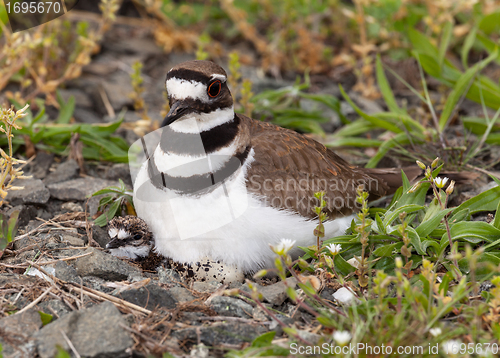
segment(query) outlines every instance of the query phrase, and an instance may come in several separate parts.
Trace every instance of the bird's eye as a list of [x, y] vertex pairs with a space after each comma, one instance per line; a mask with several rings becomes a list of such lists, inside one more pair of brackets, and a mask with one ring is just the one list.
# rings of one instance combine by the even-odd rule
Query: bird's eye
[[142, 239], [142, 235], [138, 234], [136, 234], [133, 238], [134, 240], [138, 240]]
[[212, 98], [216, 97], [221, 91], [221, 81], [217, 80], [210, 84], [207, 90], [208, 95]]

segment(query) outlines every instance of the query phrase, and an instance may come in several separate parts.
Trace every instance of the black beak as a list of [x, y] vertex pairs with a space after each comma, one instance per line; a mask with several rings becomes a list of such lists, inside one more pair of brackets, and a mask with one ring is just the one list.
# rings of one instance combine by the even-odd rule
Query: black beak
[[109, 242], [106, 245], [106, 249], [115, 249], [120, 247], [122, 242], [123, 241], [117, 238], [116, 238], [114, 239], [113, 239]]
[[173, 104], [168, 113], [164, 119], [162, 124], [161, 127], [167, 126], [168, 125], [172, 123], [178, 119], [189, 111], [189, 107], [185, 106], [183, 102], [182, 101], [178, 101]]

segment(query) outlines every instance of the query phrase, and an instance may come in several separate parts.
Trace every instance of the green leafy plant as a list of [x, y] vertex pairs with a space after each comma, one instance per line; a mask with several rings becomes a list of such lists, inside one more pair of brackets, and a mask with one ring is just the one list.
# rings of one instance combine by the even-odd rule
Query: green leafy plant
[[136, 215], [133, 205], [133, 193], [127, 189], [123, 181], [119, 179], [120, 186], [111, 186], [95, 192], [92, 196], [104, 195], [100, 200], [98, 210], [101, 211], [105, 210], [99, 217], [94, 220], [95, 224], [101, 226], [105, 226], [113, 217], [121, 215], [124, 209], [128, 215]]
[[56, 345], [57, 351], [56, 358], [69, 358], [71, 357], [70, 353], [59, 345]]
[[[83, 144], [82, 154], [83, 158], [91, 160], [103, 160], [117, 162], [127, 162], [128, 158], [128, 144], [123, 138], [113, 135], [123, 121], [123, 117], [124, 113], [120, 114], [119, 119], [115, 122], [107, 124], [70, 124], [74, 108], [74, 98], [70, 97], [65, 103], [59, 95], [58, 97], [60, 111], [56, 120], [51, 122], [45, 112], [45, 106], [43, 102], [39, 100], [36, 101], [39, 111], [35, 116], [29, 108], [25, 112], [25, 118], [17, 123], [23, 127], [21, 128], [13, 129], [12, 133], [15, 135], [13, 142], [13, 151], [16, 152], [21, 146], [26, 145], [26, 138], [29, 138], [29, 142], [37, 148], [58, 154], [64, 156], [69, 154], [69, 146], [72, 136], [77, 133], [81, 136], [79, 139]], [[19, 103], [13, 101], [16, 108], [20, 107]], [[5, 141], [0, 140], [0, 144], [4, 145]]]
[[[409, 144], [423, 144], [433, 140], [439, 143], [434, 152], [438, 151], [449, 163], [461, 168], [477, 154], [484, 143], [492, 143], [492, 138], [490, 133], [499, 115], [490, 120], [485, 109], [485, 120], [475, 122], [483, 125], [482, 132], [483, 138], [471, 146], [466, 156], [461, 155], [467, 148], [450, 146], [444, 136], [447, 127], [462, 98], [470, 95], [474, 90], [478, 92], [478, 100], [485, 104], [488, 92], [489, 100], [493, 101], [491, 88], [487, 89], [477, 77], [480, 70], [486, 66], [498, 56], [498, 52], [494, 52], [488, 57], [461, 74], [456, 70], [457, 74], [454, 81], [442, 82], [453, 88], [446, 101], [439, 117], [430, 98], [423, 73], [421, 72], [423, 95], [411, 86], [392, 70], [388, 70], [407, 86], [429, 111], [433, 127], [424, 127], [419, 120], [413, 119], [408, 109], [399, 106], [389, 85], [380, 57], [377, 57], [376, 66], [376, 72], [378, 84], [389, 111], [372, 114], [364, 113], [350, 98], [340, 85], [340, 90], [346, 100], [360, 116], [360, 119], [346, 125], [327, 139], [326, 146], [338, 146], [353, 145], [361, 147], [366, 146], [378, 146], [377, 153], [367, 162], [366, 167], [375, 167], [390, 149], [398, 148], [407, 158], [415, 158], [416, 153], [411, 153], [403, 147]], [[380, 137], [386, 137], [387, 133], [391, 133], [388, 139], [380, 140], [359, 137], [360, 134], [370, 132], [376, 129], [383, 130]], [[417, 54], [417, 58], [425, 69], [424, 61], [434, 61], [437, 65], [438, 61], [429, 55]], [[474, 121], [468, 120], [469, 126], [475, 126]], [[441, 66], [447, 66], [447, 62], [444, 58]], [[438, 56], [437, 47], [433, 56]]]
[[[499, 240], [495, 239], [500, 232], [494, 225], [479, 221], [470, 221], [471, 215], [483, 211], [496, 211], [500, 198], [500, 190], [497, 186], [464, 202], [457, 207], [447, 208], [448, 198], [452, 193], [454, 184], [450, 184], [446, 190], [443, 189], [448, 179], [437, 178], [442, 166], [433, 163], [433, 168], [426, 166], [426, 176], [412, 187], [403, 173], [403, 187], [395, 193], [392, 202], [387, 209], [377, 208], [370, 209], [371, 214], [375, 215], [375, 220], [370, 219], [366, 228], [369, 234], [368, 240], [372, 249], [367, 260], [373, 261], [373, 268], [390, 272], [394, 268], [393, 253], [399, 251], [406, 260], [407, 269], [413, 269], [418, 266], [424, 257], [431, 262], [439, 262], [459, 277], [467, 272], [464, 261], [455, 260], [458, 251], [463, 250], [467, 244], [483, 244], [484, 254], [480, 262], [495, 264], [500, 263]], [[360, 233], [325, 240], [325, 244], [340, 244], [345, 249], [341, 256], [347, 261], [360, 253], [363, 244], [359, 241]], [[429, 204], [425, 204], [426, 194], [429, 189], [433, 190], [434, 198]], [[490, 275], [484, 271], [478, 270], [480, 276]], [[341, 271], [346, 276], [351, 270]], [[451, 250], [452, 254], [448, 256], [446, 250]]]
[[[310, 86], [309, 76], [306, 73], [305, 80], [302, 84], [298, 78], [295, 85], [276, 90], [266, 90], [254, 96], [251, 101], [255, 104], [254, 115], [262, 120], [268, 119], [273, 123], [281, 126], [298, 130], [304, 132], [310, 132], [324, 135], [324, 131], [319, 124], [324, 123], [329, 120], [324, 114], [323, 108], [325, 107], [335, 112], [345, 124], [349, 122], [340, 111], [340, 101], [334, 96], [322, 94], [312, 94], [305, 92]], [[309, 101], [315, 104], [316, 108], [310, 109], [305, 109], [305, 101]]]
[[45, 313], [42, 311], [38, 311], [39, 314], [42, 322], [43, 327], [44, 326], [48, 324], [53, 321], [53, 316], [49, 314]]
[[1, 230], [0, 235], [0, 252], [4, 250], [9, 243], [12, 242], [16, 235], [17, 231], [18, 218], [20, 213], [21, 212], [17, 210], [12, 212], [9, 217], [5, 213], [0, 213], [0, 226]]
[[[400, 346], [426, 347], [439, 345], [440, 353], [454, 338], [459, 343], [466, 342], [470, 333], [475, 342], [480, 343], [485, 352], [499, 338], [500, 295], [499, 284], [500, 244], [498, 226], [500, 222], [498, 211], [493, 222], [469, 221], [472, 214], [483, 210], [494, 211], [500, 203], [500, 191], [497, 186], [455, 207], [448, 207], [449, 196], [453, 193], [455, 183], [438, 176], [442, 167], [437, 159], [428, 166], [418, 163], [424, 169], [425, 177], [412, 186], [402, 173], [403, 183], [387, 209], [368, 207], [366, 193], [358, 189], [358, 200], [363, 207], [350, 228], [353, 233], [325, 240], [319, 254], [314, 248], [302, 248], [306, 254], [294, 262], [287, 253], [294, 243], [287, 240], [272, 248], [277, 256], [274, 269], [283, 282], [289, 273], [297, 279], [300, 290], [287, 289], [288, 298], [314, 317], [313, 321], [321, 327], [322, 341], [332, 347], [343, 346], [350, 342], [380, 347], [384, 345], [395, 349]], [[326, 286], [340, 287], [346, 292], [338, 306], [332, 306], [318, 294], [318, 287], [307, 273], [314, 273], [321, 276]], [[286, 334], [307, 352], [307, 346], [312, 344], [299, 336], [296, 328], [288, 326], [277, 319]], [[232, 290], [226, 293], [249, 297], [260, 306], [261, 297], [256, 286], [248, 282], [252, 294]], [[476, 300], [481, 283], [490, 280], [496, 287], [489, 292], [482, 291], [483, 300]], [[343, 352], [330, 351], [328, 356], [342, 356]], [[429, 188], [433, 194], [432, 201], [425, 200]], [[413, 356], [425, 355], [426, 351], [412, 351]], [[256, 274], [256, 278], [266, 274], [271, 270], [263, 270]], [[273, 340], [267, 340], [266, 347], [271, 349]], [[266, 311], [272, 318], [276, 314]], [[446, 322], [454, 321], [453, 326]]]

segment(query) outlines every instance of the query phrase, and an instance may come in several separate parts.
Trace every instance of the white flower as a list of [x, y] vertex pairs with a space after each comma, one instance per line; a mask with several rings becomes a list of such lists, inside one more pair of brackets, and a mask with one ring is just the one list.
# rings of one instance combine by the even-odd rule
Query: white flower
[[443, 188], [446, 184], [449, 179], [447, 177], [439, 178], [440, 177], [434, 179], [434, 181], [435, 185], [439, 188]]
[[337, 255], [342, 249], [342, 248], [340, 244], [331, 244], [327, 246], [326, 246], [332, 255]]
[[346, 345], [351, 339], [352, 338], [351, 334], [347, 331], [337, 331], [333, 333], [333, 338], [337, 343], [338, 344], [342, 346]]
[[444, 348], [444, 352], [448, 355], [453, 356], [457, 356], [460, 350], [460, 347], [462, 343], [460, 340], [448, 340], [442, 343], [442, 347]]
[[432, 336], [436, 337], [440, 335], [441, 335], [442, 331], [440, 328], [433, 328], [429, 330], [429, 332]]
[[279, 255], [287, 254], [289, 250], [293, 247], [296, 241], [295, 240], [285, 239], [281, 239], [281, 241], [277, 244], [279, 245], [273, 246], [271, 244], [271, 248], [273, 251], [274, 252]]

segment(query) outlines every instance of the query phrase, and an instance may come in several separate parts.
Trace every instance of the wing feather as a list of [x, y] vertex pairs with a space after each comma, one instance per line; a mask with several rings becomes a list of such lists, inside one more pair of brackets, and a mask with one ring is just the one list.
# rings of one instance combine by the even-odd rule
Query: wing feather
[[312, 218], [316, 216], [312, 209], [319, 203], [314, 197], [314, 192], [326, 191], [327, 210], [331, 218], [347, 215], [358, 209], [355, 199], [358, 185], [363, 184], [370, 193], [376, 196], [383, 196], [388, 189], [384, 182], [364, 173], [362, 169], [349, 164], [319, 142], [293, 131], [267, 123], [254, 120], [240, 115], [241, 119], [249, 129], [251, 145], [255, 153], [253, 162], [247, 172], [247, 188], [249, 192], [259, 197], [271, 206], [296, 212], [305, 217]]

